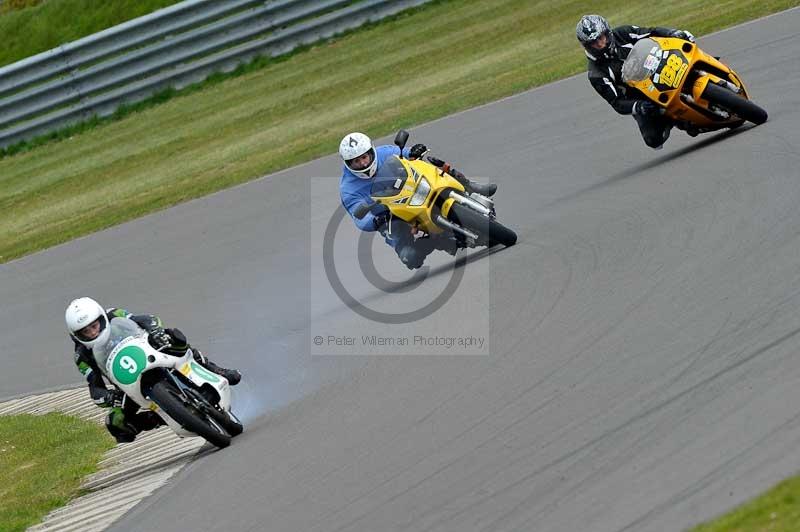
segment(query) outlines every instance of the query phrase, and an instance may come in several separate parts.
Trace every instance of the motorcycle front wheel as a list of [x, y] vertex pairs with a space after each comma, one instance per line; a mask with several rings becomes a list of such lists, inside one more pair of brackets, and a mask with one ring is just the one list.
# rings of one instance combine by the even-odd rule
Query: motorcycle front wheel
[[216, 447], [225, 448], [231, 444], [231, 436], [224, 431], [215, 420], [209, 420], [204, 413], [186, 400], [171, 382], [165, 381], [160, 381], [155, 384], [150, 392], [151, 399], [173, 419], [185, 429], [205, 439]]
[[722, 107], [738, 117], [758, 125], [762, 124], [768, 120], [768, 114], [764, 109], [751, 101], [742, 97], [727, 89], [709, 82], [703, 93], [703, 97], [709, 101]]
[[517, 240], [517, 236], [515, 232], [493, 219], [491, 219], [465, 206], [458, 204], [453, 204], [450, 209], [448, 215], [449, 220], [463, 227], [476, 233], [491, 246], [495, 244], [501, 244], [507, 247], [513, 246]]
[[224, 428], [226, 432], [232, 436], [240, 435], [244, 429], [243, 425], [234, 417], [233, 417], [228, 413], [211, 407], [208, 411], [208, 415], [213, 418], [216, 422]]

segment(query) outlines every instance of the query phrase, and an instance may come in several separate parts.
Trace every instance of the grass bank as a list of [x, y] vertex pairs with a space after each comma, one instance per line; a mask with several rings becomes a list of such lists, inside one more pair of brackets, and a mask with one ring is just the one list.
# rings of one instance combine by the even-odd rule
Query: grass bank
[[57, 413], [51, 413], [43, 416], [29, 415], [0, 416], [0, 531], [22, 531], [39, 522], [50, 511], [63, 505], [79, 493], [79, 484], [84, 477], [95, 471], [102, 454], [114, 446], [113, 441], [103, 428], [98, 424]]
[[794, 477], [784, 481], [757, 498], [712, 521], [705, 523], [693, 528], [691, 532], [794, 532], [800, 529], [800, 477]]
[[8, 64], [91, 34], [173, 4], [181, 0], [116, 0], [108, 2], [93, 0], [62, 0], [34, 1], [6, 0], [0, 8], [0, 34], [2, 41], [0, 48], [0, 66]]
[[723, 0], [715, 5], [714, 18], [707, 17], [707, 3], [701, 0], [682, 0], [657, 4], [638, 2], [623, 5], [618, 2], [562, 2], [522, 0], [439, 0], [428, 6], [309, 49], [282, 61], [265, 62], [263, 67], [226, 80], [64, 140], [0, 160], [0, 263], [186, 200], [253, 179], [261, 175], [334, 152], [342, 135], [355, 129], [378, 136], [534, 87], [585, 70], [585, 58], [573, 34], [579, 16], [588, 10], [604, 13], [613, 24], [634, 23], [682, 27], [701, 34], [796, 5], [798, 0], [766, 0], [762, 2]]

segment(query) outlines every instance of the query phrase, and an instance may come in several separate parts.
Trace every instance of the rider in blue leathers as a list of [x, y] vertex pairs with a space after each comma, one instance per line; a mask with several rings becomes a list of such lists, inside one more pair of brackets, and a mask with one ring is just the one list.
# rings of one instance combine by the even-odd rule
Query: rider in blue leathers
[[[363, 231], [376, 231], [375, 216], [372, 212], [367, 213], [363, 218], [359, 219], [352, 215], [358, 205], [365, 201], [371, 202], [370, 197], [370, 191], [372, 184], [372, 179], [365, 179], [356, 175], [347, 165], [343, 165], [343, 174], [340, 181], [340, 194], [343, 205], [350, 215], [358, 228]], [[393, 145], [382, 145], [376, 147], [376, 169], [382, 166], [388, 157], [400, 154], [400, 149]], [[405, 148], [403, 155], [409, 157], [410, 148]]]
[[[345, 136], [341, 141], [339, 152], [343, 162], [343, 172], [340, 182], [340, 195], [343, 206], [352, 217], [357, 227], [363, 231], [378, 231], [384, 236], [386, 243], [394, 249], [403, 263], [410, 269], [421, 268], [425, 259], [437, 246], [447, 242], [428, 238], [415, 239], [408, 224], [399, 218], [391, 217], [389, 209], [384, 205], [379, 205], [360, 219], [354, 216], [355, 209], [362, 203], [374, 204], [370, 194], [373, 178], [379, 168], [392, 156], [401, 154], [398, 146], [388, 145], [374, 146], [370, 138], [362, 133], [354, 132]], [[473, 191], [488, 197], [494, 194], [497, 188], [495, 184], [480, 184], [469, 180], [456, 170], [451, 168], [449, 173], [463, 184], [468, 191]], [[424, 144], [417, 144], [403, 151], [403, 156], [412, 159], [422, 158], [428, 150]], [[456, 250], [448, 244], [440, 248], [454, 255]]]

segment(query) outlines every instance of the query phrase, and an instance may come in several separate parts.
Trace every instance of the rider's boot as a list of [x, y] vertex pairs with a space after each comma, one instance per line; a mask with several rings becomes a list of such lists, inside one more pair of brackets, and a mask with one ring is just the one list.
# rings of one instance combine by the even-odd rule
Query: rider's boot
[[455, 169], [451, 168], [449, 173], [464, 186], [467, 192], [473, 192], [488, 197], [493, 196], [497, 190], [497, 185], [493, 183], [484, 184], [469, 180], [464, 174]]
[[427, 256], [433, 251], [434, 247], [431, 239], [426, 237], [415, 240], [417, 241], [412, 240], [397, 247], [396, 251], [402, 263], [411, 270], [421, 268]]
[[483, 184], [469, 180], [465, 175], [451, 166], [443, 160], [433, 157], [428, 157], [428, 160], [435, 166], [450, 174], [454, 178], [464, 186], [467, 192], [474, 192], [487, 197], [494, 195], [497, 189], [497, 185], [493, 183]]
[[431, 237], [431, 239], [435, 249], [443, 251], [453, 256], [457, 255], [458, 247], [458, 243], [453, 237], [447, 236], [440, 236]]
[[241, 374], [238, 370], [222, 368], [211, 361], [199, 350], [193, 347], [192, 350], [194, 355], [194, 359], [201, 365], [210, 371], [225, 378], [231, 386], [237, 385], [241, 379]]
[[475, 192], [486, 197], [490, 197], [494, 195], [497, 190], [497, 184], [491, 183], [483, 184], [468, 180], [468, 184], [464, 184], [466, 189], [471, 192]]
[[134, 441], [140, 430], [127, 419], [121, 407], [113, 407], [106, 416], [105, 421], [106, 428], [118, 443], [129, 443]]
[[696, 137], [701, 131], [696, 125], [688, 121], [676, 121], [674, 124], [677, 128], [684, 131], [691, 137]]
[[160, 416], [154, 412], [147, 410], [136, 414], [129, 422], [139, 431], [149, 431], [166, 424]]

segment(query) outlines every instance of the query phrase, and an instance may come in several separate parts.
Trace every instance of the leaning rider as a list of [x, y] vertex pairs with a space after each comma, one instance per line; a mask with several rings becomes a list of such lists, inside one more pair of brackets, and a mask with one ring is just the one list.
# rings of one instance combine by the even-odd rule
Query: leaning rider
[[[190, 347], [183, 333], [177, 328], [163, 328], [161, 320], [153, 315], [133, 315], [124, 309], [116, 308], [105, 309], [93, 299], [85, 297], [71, 301], [65, 312], [65, 321], [75, 349], [74, 358], [80, 372], [87, 380], [91, 397], [98, 406], [111, 408], [105, 420], [106, 428], [119, 443], [132, 442], [140, 432], [154, 429], [163, 423], [160, 417], [152, 411], [139, 412], [139, 406], [134, 401], [126, 400], [126, 395], [116, 387], [108, 388], [93, 355], [93, 348], [108, 341], [110, 336], [109, 321], [115, 317], [129, 318], [147, 332], [150, 345], [164, 353], [182, 357]], [[238, 384], [242, 375], [236, 370], [222, 368], [213, 363], [196, 348], [191, 348], [196, 362], [211, 371], [226, 378], [231, 386]]]
[[[339, 153], [343, 161], [343, 172], [340, 181], [340, 193], [342, 204], [354, 220], [356, 226], [362, 231], [378, 231], [384, 236], [386, 243], [393, 248], [404, 265], [410, 269], [416, 269], [422, 266], [426, 257], [438, 246], [451, 254], [455, 254], [455, 249], [449, 246], [443, 241], [438, 242], [429, 238], [415, 239], [410, 225], [399, 218], [391, 216], [389, 208], [382, 204], [375, 205], [368, 214], [359, 220], [355, 215], [356, 208], [363, 203], [373, 204], [370, 192], [376, 173], [389, 158], [400, 154], [400, 149], [393, 145], [382, 145], [375, 147], [369, 137], [362, 133], [354, 132], [345, 136], [340, 143]], [[448, 173], [462, 184], [468, 192], [475, 192], [490, 198], [497, 190], [496, 184], [481, 184], [470, 180], [453, 168], [449, 168]], [[416, 144], [409, 149], [404, 149], [403, 156], [413, 159], [421, 159], [429, 150], [424, 144]]]
[[699, 131], [691, 125], [673, 121], [663, 116], [661, 107], [650, 100], [640, 90], [627, 86], [622, 80], [622, 65], [637, 41], [650, 37], [671, 37], [694, 42], [695, 38], [689, 31], [658, 27], [643, 27], [632, 25], [618, 26], [612, 29], [607, 20], [599, 15], [583, 15], [576, 26], [576, 35], [588, 59], [588, 79], [594, 89], [621, 115], [633, 115], [646, 145], [654, 149], [661, 149], [668, 138], [673, 125], [686, 130], [689, 135], [696, 136]]

